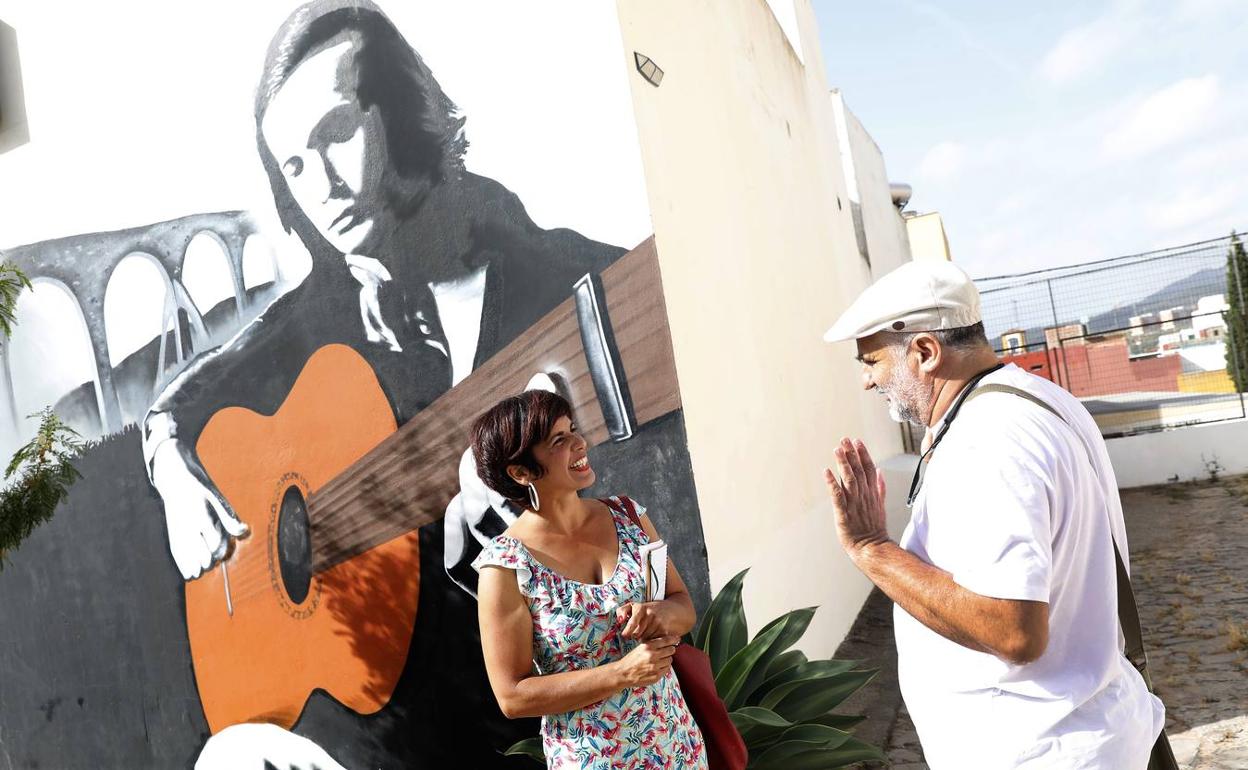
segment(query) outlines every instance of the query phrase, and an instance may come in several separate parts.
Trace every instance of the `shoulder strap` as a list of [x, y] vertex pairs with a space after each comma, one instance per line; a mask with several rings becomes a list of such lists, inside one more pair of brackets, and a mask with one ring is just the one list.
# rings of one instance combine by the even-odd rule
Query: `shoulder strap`
[[[1113, 545], [1116, 567], [1117, 602], [1119, 620], [1125, 638], [1125, 655], [1142, 676], [1150, 692], [1153, 688], [1147, 667], [1147, 660], [1142, 639], [1142, 633], [1136, 601], [1127, 570], [1113, 535], [1111, 527], [1110, 534]], [[1007, 385], [992, 383], [977, 388], [967, 397], [967, 401], [984, 394], [995, 392], [1007, 393], [1021, 397], [1050, 412], [1069, 427], [1079, 440], [1088, 456], [1091, 466], [1095, 469], [1091, 450], [1081, 436], [1057, 410], [1044, 400], [1024, 390]]]
[[614, 504], [611, 498], [605, 498], [601, 499], [608, 507], [623, 513], [633, 524], [644, 531], [639, 515], [636, 510], [635, 504], [629, 496], [618, 495], [619, 505]]

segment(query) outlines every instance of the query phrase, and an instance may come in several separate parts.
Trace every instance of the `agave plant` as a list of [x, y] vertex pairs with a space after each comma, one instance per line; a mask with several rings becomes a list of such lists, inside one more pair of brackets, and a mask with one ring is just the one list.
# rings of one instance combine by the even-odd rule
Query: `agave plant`
[[[733, 577], [712, 602], [692, 636], [684, 640], [708, 653], [717, 689], [749, 751], [750, 770], [819, 770], [843, 767], [865, 761], [885, 761], [881, 750], [853, 737], [850, 731], [863, 717], [837, 714], [832, 711], [873, 677], [877, 670], [861, 670], [858, 661], [829, 659], [810, 661], [803, 652], [791, 649], [806, 631], [817, 608], [796, 609], [770, 622], [750, 640], [741, 597], [746, 569]], [[514, 745], [505, 753], [526, 755], [544, 764], [540, 738], [529, 738]]]
[[876, 670], [859, 670], [859, 661], [829, 659], [810, 661], [803, 652], [791, 649], [806, 631], [817, 608], [811, 607], [792, 611], [770, 622], [750, 640], [741, 598], [745, 570], [734, 576], [713, 600], [694, 634], [691, 642], [709, 655], [717, 689], [750, 752], [749, 769], [766, 770], [781, 768], [788, 770], [839, 768], [866, 760], [884, 760], [881, 750], [853, 737], [849, 731], [862, 717], [832, 713], [835, 708], [874, 677]]

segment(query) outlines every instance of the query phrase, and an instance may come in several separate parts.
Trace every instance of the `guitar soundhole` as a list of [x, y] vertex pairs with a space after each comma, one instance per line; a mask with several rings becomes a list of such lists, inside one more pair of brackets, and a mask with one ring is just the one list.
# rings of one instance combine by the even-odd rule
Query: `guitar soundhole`
[[312, 578], [311, 561], [311, 547], [308, 514], [302, 494], [297, 487], [289, 487], [285, 493], [280, 508], [277, 531], [277, 541], [280, 572], [287, 594], [295, 604], [302, 603], [308, 596]]

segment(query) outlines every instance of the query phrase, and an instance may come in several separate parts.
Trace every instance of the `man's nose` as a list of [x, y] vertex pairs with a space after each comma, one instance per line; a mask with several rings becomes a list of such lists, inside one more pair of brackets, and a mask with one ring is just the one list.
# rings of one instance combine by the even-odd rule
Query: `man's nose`
[[863, 390], [871, 390], [875, 387], [872, 381], [872, 374], [870, 368], [864, 365], [861, 372], [862, 386]]
[[338, 173], [333, 163], [323, 148], [320, 153], [327, 183], [326, 196], [323, 203], [333, 199], [344, 199], [350, 197], [350, 189]]

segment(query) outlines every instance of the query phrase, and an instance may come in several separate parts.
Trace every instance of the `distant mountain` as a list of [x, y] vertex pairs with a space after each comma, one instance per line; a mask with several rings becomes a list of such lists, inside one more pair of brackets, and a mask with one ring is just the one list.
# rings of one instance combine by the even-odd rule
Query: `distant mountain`
[[1192, 312], [1199, 299], [1206, 296], [1226, 293], [1226, 267], [1209, 267], [1201, 270], [1168, 285], [1158, 291], [1128, 305], [1116, 308], [1090, 318], [1088, 322], [1088, 332], [1093, 333], [1129, 327], [1131, 317], [1150, 312], [1154, 314], [1154, 321], [1159, 311], [1182, 306]]
[[[1201, 297], [1226, 293], [1226, 268], [1219, 265], [1201, 269], [1175, 281], [1152, 293], [1131, 302], [1088, 316], [1087, 331], [1094, 334], [1130, 327], [1130, 318], [1152, 312], [1156, 321], [1159, 311], [1181, 306], [1191, 312]], [[1035, 296], [1019, 291], [1019, 302], [1009, 303], [998, 295], [995, 302], [984, 302], [986, 330], [995, 347], [1000, 347], [1000, 335], [1009, 329], [1020, 326], [1024, 329], [1029, 350], [1043, 350], [1045, 337], [1043, 330], [1053, 324], [1048, 300], [1037, 302]], [[1089, 277], [1078, 289], [1087, 292], [1086, 296], [1103, 297], [1104, 305], [1122, 297], [1114, 294], [1113, 289]], [[1061, 325], [1079, 323], [1080, 317], [1058, 317]], [[1059, 306], [1071, 303], [1059, 296]], [[1065, 295], [1070, 296], [1074, 292], [1067, 286]], [[1019, 308], [1023, 308], [1023, 317], [1017, 318]]]

